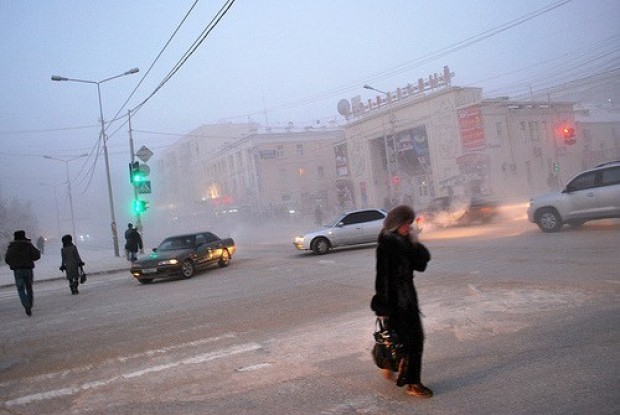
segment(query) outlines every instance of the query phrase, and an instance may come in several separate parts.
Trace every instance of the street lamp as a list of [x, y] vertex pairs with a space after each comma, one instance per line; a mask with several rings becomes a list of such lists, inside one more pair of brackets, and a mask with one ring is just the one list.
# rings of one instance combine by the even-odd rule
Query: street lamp
[[362, 88], [366, 89], [371, 90], [387, 95], [387, 92], [382, 91], [375, 88], [367, 84], [366, 84], [362, 86], [364, 87]]
[[64, 159], [47, 155], [42, 156], [46, 159], [54, 160], [64, 162], [66, 166], [66, 176], [68, 191], [70, 206], [71, 217], [72, 225], [72, 237], [75, 238], [75, 224], [73, 204], [72, 197], [71, 184], [69, 172], [69, 162], [89, 155], [86, 153], [68, 159]]
[[[387, 132], [384, 126], [384, 146], [386, 157], [386, 164], [388, 177], [387, 184], [387, 193], [389, 201], [389, 209], [393, 203], [392, 198], [395, 197], [392, 190], [392, 172], [391, 168], [389, 150]], [[387, 92], [377, 89], [367, 84], [363, 84], [363, 88], [381, 93], [386, 95], [386, 101], [388, 102], [390, 114], [393, 117], [390, 99], [387, 97], [389, 96]], [[392, 135], [394, 133], [393, 126], [392, 122], [390, 122], [392, 126]], [[394, 145], [394, 137], [392, 136], [392, 142]]]
[[111, 215], [111, 227], [113, 240], [114, 252], [115, 256], [119, 258], [119, 248], [117, 230], [115, 218], [113, 196], [110, 174], [109, 162], [107, 144], [107, 138], [105, 130], [105, 125], [103, 113], [102, 101], [100, 84], [124, 76], [130, 75], [139, 72], [139, 68], [133, 68], [123, 73], [98, 81], [87, 80], [70, 78], [54, 75], [51, 78], [52, 81], [64, 81], [86, 83], [97, 85], [98, 99], [100, 116], [101, 128], [100, 135], [103, 141], [104, 154], [109, 200]]

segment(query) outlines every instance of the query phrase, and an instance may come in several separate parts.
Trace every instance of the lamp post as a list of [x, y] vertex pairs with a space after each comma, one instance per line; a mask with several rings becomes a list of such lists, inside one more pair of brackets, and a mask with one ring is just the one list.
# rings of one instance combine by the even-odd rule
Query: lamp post
[[[388, 141], [387, 134], [385, 127], [384, 128], [384, 146], [386, 157], [386, 164], [388, 177], [387, 184], [387, 195], [389, 200], [390, 208], [393, 202], [392, 200], [393, 196], [392, 185], [392, 172], [390, 160]], [[388, 99], [388, 93], [384, 91], [375, 88], [367, 84], [364, 84], [363, 88], [384, 94], [388, 103], [390, 115], [393, 116], [391, 107], [390, 103]], [[389, 122], [392, 126], [392, 135], [394, 134], [392, 120]], [[392, 137], [392, 143], [394, 143], [393, 135]]]
[[64, 162], [66, 166], [66, 176], [68, 192], [72, 225], [72, 237], [75, 238], [75, 224], [73, 204], [72, 197], [71, 184], [69, 172], [69, 162], [89, 155], [86, 153], [68, 159], [60, 158], [47, 155], [42, 156], [46, 159], [54, 160]]
[[100, 135], [103, 141], [104, 155], [109, 200], [111, 215], [111, 226], [113, 241], [114, 253], [116, 257], [119, 257], [119, 248], [117, 231], [114, 208], [112, 185], [111, 184], [109, 162], [107, 143], [107, 138], [105, 130], [105, 126], [102, 103], [101, 90], [100, 85], [105, 82], [124, 76], [130, 75], [139, 72], [139, 68], [133, 68], [125, 72], [99, 81], [86, 80], [69, 78], [56, 75], [51, 76], [51, 81], [64, 81], [85, 83], [94, 84], [97, 86], [101, 128]]

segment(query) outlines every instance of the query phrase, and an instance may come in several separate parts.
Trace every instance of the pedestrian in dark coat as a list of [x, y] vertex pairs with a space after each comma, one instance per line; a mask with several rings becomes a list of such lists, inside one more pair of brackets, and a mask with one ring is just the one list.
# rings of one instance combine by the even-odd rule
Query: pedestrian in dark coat
[[45, 240], [46, 239], [42, 236], [38, 237], [36, 243], [36, 248], [39, 250], [42, 255], [44, 254]]
[[79, 294], [78, 285], [79, 285], [80, 271], [83, 273], [82, 267], [85, 265], [81, 258], [77, 248], [72, 242], [72, 236], [67, 234], [61, 238], [63, 245], [61, 249], [61, 263], [60, 270], [66, 272], [66, 277], [69, 282], [72, 295]]
[[26, 238], [25, 231], [19, 230], [14, 233], [14, 241], [10, 242], [5, 257], [5, 261], [14, 272], [14, 276], [19, 297], [27, 315], [32, 316], [33, 298], [33, 270], [35, 266], [34, 262], [40, 258], [40, 251], [32, 245], [31, 240]]
[[417, 295], [413, 281], [414, 271], [424, 271], [430, 259], [430, 254], [427, 248], [419, 242], [411, 229], [415, 216], [413, 209], [406, 205], [401, 205], [390, 210], [384, 222], [384, 226], [378, 238], [378, 244], [376, 252], [376, 277], [375, 286], [376, 292], [371, 301], [371, 309], [388, 324], [397, 334], [404, 347], [404, 355], [399, 363], [397, 386], [407, 385], [406, 393], [419, 397], [432, 397], [432, 391], [421, 383], [421, 373], [424, 336]]
[[143, 244], [142, 239], [137, 229], [133, 228], [128, 234], [127, 241], [127, 248], [129, 252], [129, 258], [131, 262], [137, 260], [137, 252], [143, 249]]
[[128, 223], [128, 226], [124, 233], [125, 243], [124, 247], [125, 251], [125, 256], [127, 260], [130, 260], [130, 252], [128, 248], [129, 238], [130, 233], [131, 233], [134, 228], [132, 223]]

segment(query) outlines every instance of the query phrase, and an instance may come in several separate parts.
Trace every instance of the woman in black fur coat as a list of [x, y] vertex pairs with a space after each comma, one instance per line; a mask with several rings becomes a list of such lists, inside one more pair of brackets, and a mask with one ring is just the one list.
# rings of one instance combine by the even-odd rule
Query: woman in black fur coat
[[431, 397], [434, 393], [420, 382], [424, 336], [417, 295], [413, 282], [413, 271], [424, 271], [430, 259], [430, 254], [427, 248], [418, 241], [411, 229], [415, 216], [413, 209], [405, 204], [391, 209], [384, 222], [384, 226], [378, 238], [378, 245], [376, 253], [376, 276], [375, 287], [376, 291], [370, 306], [377, 316], [385, 318], [386, 322], [398, 335], [404, 347], [404, 355], [399, 364], [398, 376], [396, 382], [398, 386], [407, 385], [406, 393], [419, 397]]

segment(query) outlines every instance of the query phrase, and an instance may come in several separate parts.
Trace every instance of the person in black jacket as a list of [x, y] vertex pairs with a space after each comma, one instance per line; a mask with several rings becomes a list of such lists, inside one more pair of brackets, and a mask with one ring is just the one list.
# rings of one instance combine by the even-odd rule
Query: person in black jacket
[[137, 258], [137, 254], [138, 250], [143, 250], [143, 244], [141, 236], [136, 228], [132, 228], [128, 233], [127, 238], [127, 248], [129, 252], [129, 260], [133, 263]]
[[22, 304], [28, 317], [32, 315], [33, 299], [33, 269], [35, 266], [34, 262], [40, 258], [40, 251], [32, 245], [31, 240], [26, 238], [25, 231], [19, 230], [14, 232], [14, 241], [10, 242], [5, 257], [5, 261], [14, 272], [14, 276], [18, 293]]
[[384, 222], [383, 228], [379, 235], [376, 253], [376, 278], [375, 285], [376, 293], [371, 300], [371, 309], [380, 317], [397, 333], [404, 349], [404, 354], [399, 363], [396, 384], [400, 387], [407, 385], [406, 393], [414, 396], [428, 398], [434, 395], [432, 391], [421, 383], [421, 373], [424, 336], [417, 295], [413, 282], [413, 271], [424, 271], [430, 259], [430, 254], [427, 248], [419, 242], [410, 228], [416, 216], [413, 209], [406, 205], [401, 205], [390, 210]]
[[127, 260], [130, 260], [130, 252], [128, 248], [129, 238], [129, 236], [134, 228], [132, 223], [128, 223], [128, 226], [124, 233], [125, 241], [125, 246], [124, 244], [125, 251], [125, 255]]
[[68, 279], [72, 295], [79, 294], [78, 288], [80, 275], [80, 269], [85, 265], [81, 258], [77, 248], [73, 243], [71, 235], [68, 234], [63, 236], [61, 240], [63, 245], [61, 249], [61, 262], [60, 271], [66, 271], [66, 278]]

